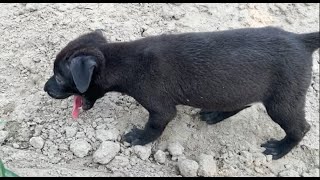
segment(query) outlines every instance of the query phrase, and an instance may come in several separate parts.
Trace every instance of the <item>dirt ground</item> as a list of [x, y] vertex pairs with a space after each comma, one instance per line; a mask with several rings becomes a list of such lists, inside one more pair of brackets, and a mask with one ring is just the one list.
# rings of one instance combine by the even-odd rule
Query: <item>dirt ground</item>
[[[267, 115], [263, 106], [259, 104], [245, 110], [235, 116], [215, 125], [210, 126], [198, 119], [198, 109], [179, 105], [177, 117], [168, 125], [160, 139], [148, 146], [152, 149], [149, 158], [141, 158], [135, 150], [122, 144], [116, 158], [106, 165], [94, 162], [93, 155], [99, 148], [103, 138], [98, 132], [105, 131], [112, 132], [109, 138], [119, 144], [119, 136], [127, 132], [135, 125], [142, 128], [147, 121], [148, 113], [133, 98], [116, 93], [110, 93], [98, 100], [93, 109], [82, 113], [78, 121], [74, 121], [71, 116], [72, 98], [57, 100], [50, 98], [43, 90], [44, 83], [53, 73], [53, 62], [56, 55], [69, 41], [84, 33], [101, 28], [106, 38], [112, 42], [134, 40], [148, 36], [169, 33], [212, 31], [249, 27], [276, 26], [292, 32], [301, 33], [319, 31], [319, 4], [195, 4], [75, 4], [26, 4], [0, 4], [0, 152], [0, 156], [6, 167], [21, 176], [181, 176], [177, 163], [177, 158], [171, 156], [167, 151], [167, 144], [172, 143], [179, 143], [185, 148], [181, 156], [194, 161], [202, 153], [213, 156], [216, 164], [215, 176], [319, 176], [319, 50], [313, 54], [314, 59], [312, 83], [308, 91], [306, 103], [306, 118], [311, 125], [311, 129], [301, 143], [282, 159], [272, 162], [269, 157], [262, 154], [263, 150], [259, 145], [272, 138], [281, 139], [285, 133]], [[155, 161], [154, 154], [159, 149], [166, 153], [166, 160], [164, 164]], [[77, 138], [87, 143], [77, 144]], [[77, 152], [84, 152], [84, 157], [78, 156]]]

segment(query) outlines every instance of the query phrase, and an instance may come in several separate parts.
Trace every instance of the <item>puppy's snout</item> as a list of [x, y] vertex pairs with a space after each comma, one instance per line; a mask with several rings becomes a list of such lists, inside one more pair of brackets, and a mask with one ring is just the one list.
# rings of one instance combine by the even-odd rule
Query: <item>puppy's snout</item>
[[52, 88], [53, 77], [51, 77], [45, 84], [43, 90], [46, 92], [48, 92], [53, 89]]
[[47, 92], [47, 85], [46, 83], [43, 90], [46, 92]]
[[49, 88], [48, 90], [48, 82], [46, 82], [43, 89], [45, 92], [48, 92]]

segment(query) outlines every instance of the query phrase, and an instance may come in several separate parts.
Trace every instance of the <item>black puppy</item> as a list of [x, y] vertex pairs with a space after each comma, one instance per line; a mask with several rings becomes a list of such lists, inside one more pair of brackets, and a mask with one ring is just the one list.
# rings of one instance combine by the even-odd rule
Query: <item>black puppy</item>
[[58, 54], [54, 63], [54, 74], [45, 85], [44, 90], [52, 97], [58, 99], [66, 98], [72, 95], [82, 96], [84, 110], [90, 109], [98, 98], [103, 97], [105, 93], [112, 91], [121, 92], [133, 97], [149, 112], [149, 120], [143, 130], [134, 129], [124, 136], [124, 140], [134, 145], [144, 145], [157, 139], [162, 133], [169, 121], [173, 119], [176, 113], [176, 105], [188, 105], [202, 109], [201, 118], [209, 124], [214, 124], [237, 113], [255, 102], [261, 102], [265, 105], [268, 115], [286, 131], [286, 135], [281, 141], [271, 140], [262, 145], [266, 149], [263, 153], [273, 155], [273, 159], [281, 158], [297, 145], [309, 130], [310, 126], [306, 121], [304, 112], [306, 93], [311, 81], [312, 65], [312, 54], [319, 46], [319, 32], [304, 34], [296, 34], [272, 27], [252, 28], [214, 32], [190, 33], [155, 36], [130, 42], [112, 43], [107, 42], [100, 31], [97, 31], [83, 35], [71, 42]]

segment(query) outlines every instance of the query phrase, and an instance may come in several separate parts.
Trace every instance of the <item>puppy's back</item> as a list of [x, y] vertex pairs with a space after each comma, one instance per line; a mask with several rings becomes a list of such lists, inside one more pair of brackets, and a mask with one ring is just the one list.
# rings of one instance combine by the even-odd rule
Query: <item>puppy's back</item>
[[296, 80], [299, 74], [306, 72], [311, 68], [312, 63], [308, 57], [309, 53], [302, 42], [296, 34], [272, 27], [264, 28], [249, 28], [216, 32], [186, 33], [180, 34], [164, 35], [146, 38], [137, 43], [136, 47], [142, 46], [143, 53], [150, 57], [149, 60], [150, 65], [148, 71], [158, 78], [159, 89], [162, 89], [172, 95], [177, 102], [194, 106], [200, 106], [217, 107], [217, 109], [226, 110], [227, 107], [233, 109], [230, 104], [240, 107], [250, 103], [260, 101], [271, 95], [276, 87], [278, 82]]

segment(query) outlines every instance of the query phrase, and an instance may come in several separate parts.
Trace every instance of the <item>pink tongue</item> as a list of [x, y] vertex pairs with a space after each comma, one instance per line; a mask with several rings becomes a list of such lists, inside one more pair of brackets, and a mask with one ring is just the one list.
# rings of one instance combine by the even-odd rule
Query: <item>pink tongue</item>
[[80, 109], [79, 109], [82, 105], [82, 97], [80, 96], [74, 96], [73, 108], [72, 112], [72, 116], [75, 120], [76, 119], [78, 118]]

